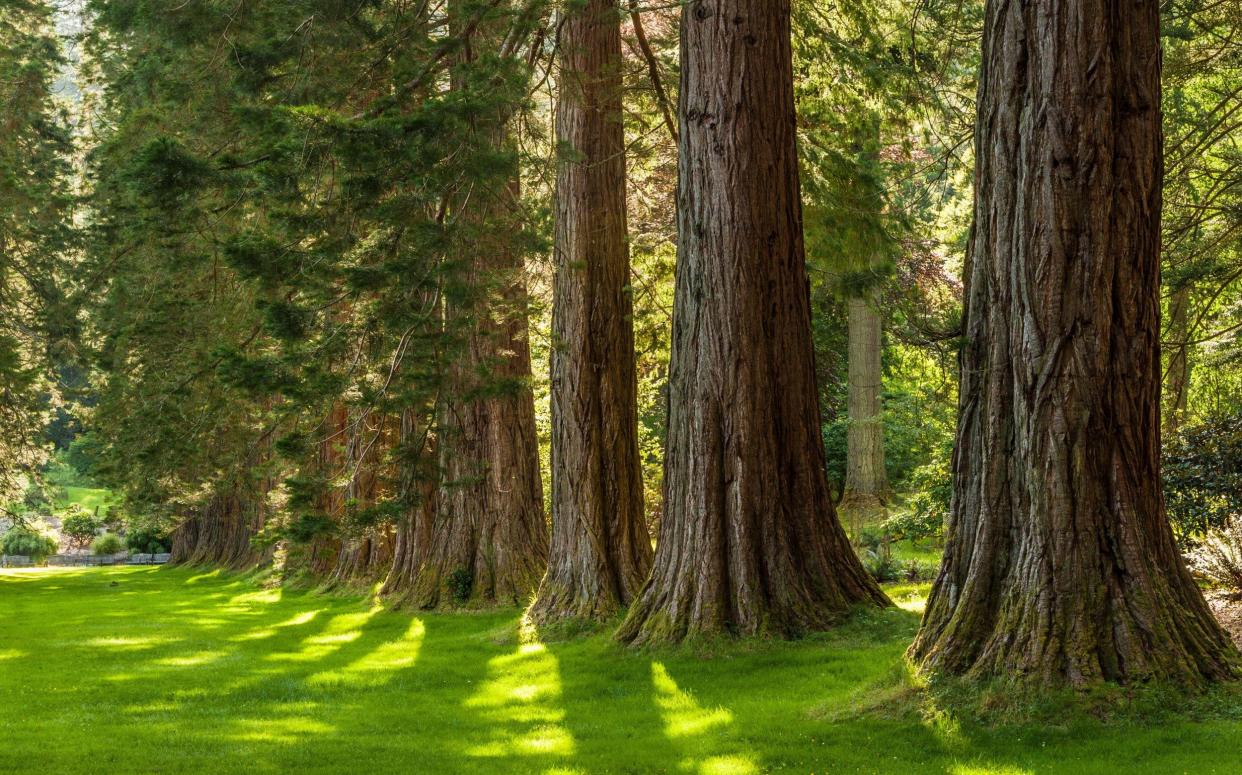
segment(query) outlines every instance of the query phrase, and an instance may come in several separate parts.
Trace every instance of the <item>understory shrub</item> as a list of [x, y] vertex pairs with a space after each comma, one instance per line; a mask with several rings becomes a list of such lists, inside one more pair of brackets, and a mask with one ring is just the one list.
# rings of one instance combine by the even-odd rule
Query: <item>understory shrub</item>
[[37, 523], [31, 522], [24, 524], [14, 524], [0, 539], [0, 554], [28, 556], [37, 561], [55, 553], [58, 548], [58, 542], [44, 527]]
[[95, 555], [112, 555], [121, 552], [125, 547], [125, 543], [121, 537], [114, 533], [104, 533], [96, 538], [91, 545], [91, 552]]
[[1242, 522], [1234, 521], [1220, 529], [1210, 531], [1188, 555], [1191, 570], [1211, 585], [1236, 593], [1242, 593]]
[[453, 598], [459, 605], [469, 600], [472, 591], [473, 581], [473, 575], [470, 569], [460, 566], [449, 573], [447, 579], [447, 584]]
[[171, 537], [167, 531], [156, 525], [149, 524], [131, 525], [126, 535], [126, 543], [131, 552], [143, 554], [156, 554], [170, 551], [171, 545]]
[[1165, 438], [1163, 449], [1163, 480], [1169, 518], [1180, 543], [1184, 546], [1192, 544], [1198, 539], [1242, 520], [1242, 412], [1205, 418]]

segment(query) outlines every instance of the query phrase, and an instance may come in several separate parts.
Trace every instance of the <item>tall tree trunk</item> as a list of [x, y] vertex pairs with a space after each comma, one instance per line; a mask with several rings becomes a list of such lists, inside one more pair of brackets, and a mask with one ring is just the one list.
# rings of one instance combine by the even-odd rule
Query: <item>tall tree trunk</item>
[[678, 202], [679, 244], [670, 375], [664, 513], [653, 573], [617, 636], [626, 642], [641, 643], [717, 633], [793, 635], [831, 625], [857, 603], [887, 604], [887, 599], [859, 562], [836, 518], [827, 484], [814, 374], [809, 292], [804, 253], [793, 104], [789, 0], [702, 0], [687, 7], [681, 29], [680, 161]]
[[911, 656], [930, 670], [977, 676], [1012, 675], [1051, 684], [1160, 679], [1192, 684], [1233, 674], [1236, 655], [1182, 563], [1164, 513], [1159, 466], [1159, 307], [1161, 160], [1159, 4], [1145, 0], [1052, 0], [1035, 4], [990, 1], [987, 7], [977, 130], [975, 223], [967, 271], [966, 342], [961, 358], [961, 407], [954, 461], [955, 492], [945, 557]]
[[327, 580], [329, 586], [347, 588], [373, 584], [387, 575], [391, 567], [395, 536], [390, 526], [368, 526], [358, 532], [348, 523], [351, 512], [368, 509], [385, 497], [384, 484], [383, 458], [391, 443], [392, 435], [385, 417], [371, 411], [350, 423], [349, 437], [345, 453], [345, 466], [349, 479], [344, 488], [344, 507], [341, 516], [344, 528], [334, 566]]
[[625, 152], [621, 94], [623, 83], [619, 6], [615, 0], [588, 0], [583, 7], [569, 11], [560, 27], [560, 75], [555, 139], [568, 157], [560, 160], [557, 185], [551, 405], [552, 411], [552, 535], [549, 566], [531, 616], [541, 622], [565, 618], [606, 618], [630, 602], [647, 577], [653, 555], [644, 520], [641, 472], [637, 435], [637, 391], [627, 237]]
[[419, 411], [411, 408], [402, 412], [401, 443], [404, 448], [402, 455], [401, 492], [398, 500], [403, 504], [403, 515], [396, 525], [392, 565], [381, 593], [385, 596], [401, 597], [411, 590], [430, 547], [434, 519], [439, 468], [436, 459], [435, 438], [429, 431], [427, 421]]
[[239, 486], [214, 495], [188, 519], [182, 522], [173, 534], [170, 563], [176, 565], [219, 567], [239, 570], [255, 567], [270, 559], [271, 551], [254, 547], [252, 542], [264, 525], [265, 515], [262, 500], [246, 487]]
[[848, 414], [846, 482], [839, 510], [843, 522], [856, 537], [865, 525], [883, 520], [887, 512], [888, 487], [886, 478], [882, 410], [882, 321], [878, 306], [878, 293], [872, 289], [865, 295], [848, 299]]
[[1164, 431], [1171, 435], [1178, 431], [1186, 416], [1191, 372], [1190, 356], [1189, 309], [1192, 289], [1187, 285], [1179, 288], [1173, 292], [1169, 304], [1170, 318], [1165, 339], [1173, 342], [1166, 379]]
[[[548, 536], [544, 513], [533, 400], [524, 260], [515, 248], [520, 238], [514, 212], [521, 194], [516, 174], [504, 185], [494, 185], [496, 174], [485, 186], [474, 185], [457, 216], [473, 240], [453, 282], [472, 292], [445, 296], [445, 331], [465, 339], [447, 365], [438, 436], [442, 475], [431, 544], [411, 594], [412, 603], [423, 608], [451, 605], [523, 605], [536, 589], [547, 568]], [[480, 83], [475, 68], [477, 46], [497, 47], [513, 31], [497, 30], [498, 22], [483, 18], [476, 33], [468, 33], [459, 17], [450, 24], [463, 38], [452, 86], [468, 93], [491, 88], [489, 77]], [[476, 118], [470, 140], [499, 155], [512, 147], [507, 109]]]
[[445, 605], [522, 605], [536, 589], [547, 567], [548, 538], [543, 509], [533, 397], [529, 384], [531, 371], [522, 262], [502, 245], [484, 246], [472, 266], [474, 280], [483, 285], [482, 274], [504, 274], [504, 300], [488, 309], [452, 310], [449, 315], [469, 313], [471, 331], [465, 349], [449, 367], [448, 382], [452, 396], [443, 401], [440, 424], [440, 445], [443, 482], [437, 502], [431, 547], [419, 572], [412, 594], [413, 603], [425, 609]]

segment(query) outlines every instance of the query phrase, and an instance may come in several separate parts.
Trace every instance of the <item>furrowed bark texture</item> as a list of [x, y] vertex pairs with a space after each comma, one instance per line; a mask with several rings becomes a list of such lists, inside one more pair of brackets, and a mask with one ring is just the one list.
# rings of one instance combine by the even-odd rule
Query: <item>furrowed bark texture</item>
[[435, 437], [429, 433], [422, 415], [412, 408], [402, 413], [401, 438], [410, 460], [404, 464], [401, 476], [401, 499], [404, 504], [404, 513], [395, 528], [392, 564], [381, 594], [398, 598], [410, 592], [430, 546], [435, 513], [436, 495], [439, 472], [436, 460]]
[[643, 514], [642, 481], [637, 436], [637, 392], [627, 238], [625, 149], [622, 116], [622, 67], [620, 11], [615, 0], [588, 0], [584, 7], [570, 11], [559, 28], [561, 76], [556, 117], [556, 138], [568, 158], [560, 161], [557, 184], [551, 405], [552, 413], [552, 530], [549, 567], [530, 615], [536, 623], [567, 618], [607, 618], [629, 603], [647, 578], [653, 553]]
[[886, 478], [882, 410], [882, 324], [876, 291], [872, 291], [863, 297], [852, 297], [848, 301], [848, 415], [846, 480], [842, 500], [838, 508], [842, 520], [854, 535], [859, 535], [863, 526], [883, 519], [887, 512], [888, 487]]
[[235, 491], [215, 495], [194, 515], [180, 524], [173, 535], [170, 563], [178, 565], [223, 567], [233, 569], [246, 569], [262, 564], [270, 558], [270, 550], [257, 549], [250, 543], [264, 525], [264, 510], [256, 499], [243, 497]]
[[664, 513], [653, 573], [617, 635], [622, 641], [641, 643], [720, 633], [793, 635], [831, 625], [858, 603], [886, 605], [887, 599], [860, 564], [836, 518], [827, 485], [814, 375], [808, 282], [804, 259], [792, 89], [789, 0], [700, 0], [685, 7], [681, 33], [679, 244], [671, 363]]
[[[392, 435], [384, 418], [372, 412], [350, 423], [350, 436], [345, 452], [345, 461], [350, 478], [344, 488], [343, 499], [345, 507], [342, 516], [348, 515], [349, 511], [370, 508], [385, 496], [382, 466], [384, 454], [391, 443]], [[341, 538], [334, 566], [327, 581], [329, 586], [347, 588], [373, 584], [387, 576], [392, 564], [395, 535], [389, 526], [366, 527], [360, 534], [344, 534]]]
[[1159, 679], [1194, 685], [1233, 674], [1237, 656], [1183, 565], [1164, 514], [1159, 467], [1159, 305], [1161, 161], [1159, 7], [1150, 0], [1055, 0], [1021, 3], [988, 2], [978, 116], [975, 225], [967, 271], [966, 342], [961, 359], [961, 408], [954, 462], [955, 492], [944, 563], [910, 655], [930, 670], [983, 677], [1005, 675], [1062, 684]]
[[[485, 310], [473, 320], [477, 331], [471, 335], [465, 351], [450, 367], [448, 381], [456, 395], [445, 400], [440, 425], [442, 484], [437, 503], [431, 546], [412, 591], [412, 601], [422, 609], [452, 604], [473, 606], [525, 604], [540, 582], [547, 566], [548, 538], [543, 511], [533, 396], [528, 385], [531, 367], [525, 314], [511, 314], [498, 319]], [[506, 288], [507, 301], [520, 307], [525, 296], [521, 259], [502, 253], [486, 256], [487, 271], [507, 270], [512, 278]]]

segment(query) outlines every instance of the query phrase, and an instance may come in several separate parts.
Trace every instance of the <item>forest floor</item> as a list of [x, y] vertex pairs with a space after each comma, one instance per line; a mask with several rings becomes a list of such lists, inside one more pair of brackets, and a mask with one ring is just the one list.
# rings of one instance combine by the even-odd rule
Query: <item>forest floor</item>
[[146, 567], [0, 571], [0, 773], [184, 772], [189, 773], [684, 773], [835, 772], [886, 773], [1236, 773], [1242, 771], [1242, 721], [1226, 713], [1105, 721], [1087, 715], [1060, 715], [1052, 722], [982, 723], [944, 708], [912, 684], [902, 655], [916, 628], [926, 586], [891, 586], [897, 610], [861, 613], [835, 631], [794, 642], [733, 643], [702, 650], [626, 651], [604, 633], [563, 643], [518, 638], [518, 612], [420, 615], [389, 612], [361, 598], [261, 589], [252, 577]]

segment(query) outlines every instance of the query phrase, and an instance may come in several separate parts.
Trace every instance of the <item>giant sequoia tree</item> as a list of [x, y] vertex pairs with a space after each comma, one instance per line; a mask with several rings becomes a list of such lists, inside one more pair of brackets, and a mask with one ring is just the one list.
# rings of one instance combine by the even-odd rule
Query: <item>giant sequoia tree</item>
[[808, 284], [804, 256], [792, 86], [789, 0], [719, 0], [687, 6], [681, 33], [679, 247], [670, 378], [664, 514], [653, 573], [618, 634], [622, 640], [637, 643], [716, 633], [792, 635], [830, 625], [856, 603], [887, 604], [886, 598], [860, 564], [835, 517], [827, 485], [814, 377]]
[[982, 676], [1006, 674], [1050, 682], [1163, 679], [1193, 684], [1234, 674], [1236, 654], [1183, 566], [1164, 515], [1159, 468], [1159, 310], [1161, 167], [1159, 4], [1140, 0], [1052, 0], [1035, 4], [988, 3], [978, 115], [975, 224], [967, 268], [966, 343], [961, 358], [961, 410], [954, 463], [955, 493], [945, 557], [912, 656], [931, 669]]
[[646, 579], [653, 555], [643, 516], [642, 482], [638, 448], [635, 363], [627, 238], [620, 13], [615, 0], [593, 0], [569, 12], [560, 28], [561, 68], [556, 123], [558, 142], [562, 145], [556, 196], [557, 208], [552, 370], [552, 538], [549, 567], [532, 614], [537, 621], [566, 617], [602, 618], [627, 605]]

